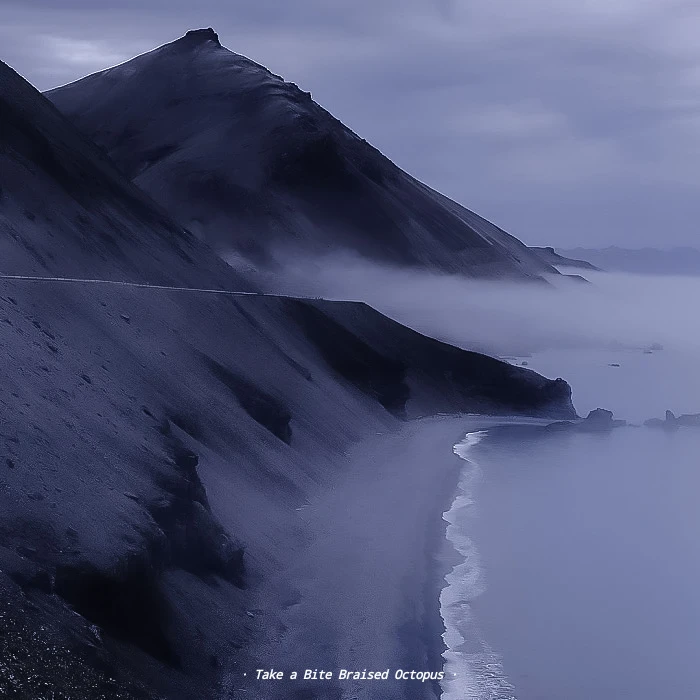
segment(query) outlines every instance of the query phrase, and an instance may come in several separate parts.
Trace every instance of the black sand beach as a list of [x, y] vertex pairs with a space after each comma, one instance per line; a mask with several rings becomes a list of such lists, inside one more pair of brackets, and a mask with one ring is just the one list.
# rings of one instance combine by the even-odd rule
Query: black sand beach
[[[261, 697], [304, 697], [292, 693], [313, 693], [313, 698], [402, 699], [425, 699], [438, 697], [439, 687], [434, 681], [394, 680], [396, 670], [439, 673], [442, 669], [442, 623], [439, 613], [440, 570], [435, 566], [438, 552], [444, 549], [444, 526], [441, 514], [449, 507], [463, 463], [453, 452], [453, 445], [462, 439], [470, 421], [468, 417], [443, 417], [411, 421], [398, 432], [373, 436], [355, 446], [348, 454], [346, 474], [326, 496], [298, 511], [308, 532], [314, 533], [307, 549], [273, 585], [262, 592], [260, 605], [279, 604], [285, 631], [260, 651], [260, 658], [288, 675], [293, 670], [320, 669], [335, 672], [333, 681], [276, 681], [256, 681], [244, 689]], [[390, 671], [389, 680], [336, 681], [338, 669]], [[284, 601], [284, 580], [295, 580], [300, 595], [293, 600]]]

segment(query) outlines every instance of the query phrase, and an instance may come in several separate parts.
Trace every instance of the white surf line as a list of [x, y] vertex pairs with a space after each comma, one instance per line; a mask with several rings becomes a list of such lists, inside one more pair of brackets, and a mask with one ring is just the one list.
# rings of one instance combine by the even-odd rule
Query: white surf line
[[51, 282], [85, 284], [101, 284], [171, 291], [193, 292], [224, 295], [243, 296], [268, 296], [290, 298], [307, 298], [295, 296], [257, 292], [224, 290], [205, 288], [196, 288], [161, 285], [113, 280], [54, 277], [33, 276], [27, 275], [14, 275], [0, 274], [0, 280], [40, 282]]

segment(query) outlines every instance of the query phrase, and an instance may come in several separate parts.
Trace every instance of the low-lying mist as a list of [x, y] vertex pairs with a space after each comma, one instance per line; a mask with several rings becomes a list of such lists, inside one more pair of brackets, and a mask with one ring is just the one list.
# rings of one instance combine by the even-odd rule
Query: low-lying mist
[[700, 345], [700, 328], [696, 322], [695, 299], [700, 298], [700, 278], [639, 275], [624, 273], [586, 273], [589, 284], [572, 277], [551, 275], [548, 284], [473, 280], [465, 277], [379, 265], [353, 256], [335, 255], [319, 258], [287, 262], [282, 272], [258, 273], [258, 282], [266, 291], [294, 295], [364, 301], [389, 316], [423, 333], [462, 347], [504, 356], [516, 356], [553, 348], [645, 348], [662, 346], [688, 349]]

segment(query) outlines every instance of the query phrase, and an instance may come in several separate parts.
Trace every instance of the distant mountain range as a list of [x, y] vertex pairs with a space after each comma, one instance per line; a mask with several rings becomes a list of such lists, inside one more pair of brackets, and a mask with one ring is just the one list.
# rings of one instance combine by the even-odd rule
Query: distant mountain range
[[588, 261], [566, 256], [559, 253], [552, 247], [543, 247], [531, 246], [530, 249], [540, 256], [543, 261], [555, 267], [565, 267], [574, 268], [591, 271], [595, 271], [599, 269]]
[[265, 266], [294, 255], [318, 255], [346, 251], [387, 264], [423, 267], [478, 277], [536, 278], [545, 273], [557, 274], [552, 266], [514, 237], [408, 175], [312, 100], [311, 95], [252, 61], [223, 47], [213, 29], [190, 31], [184, 37], [127, 62], [46, 93], [51, 101], [110, 156], [125, 175], [162, 205], [183, 226], [222, 252]]
[[690, 247], [677, 247], [669, 249], [643, 248], [639, 249], [623, 248], [615, 246], [611, 246], [606, 248], [598, 249], [587, 248], [557, 249], [559, 255], [575, 258], [581, 258], [604, 270], [657, 274], [700, 275], [700, 250]]

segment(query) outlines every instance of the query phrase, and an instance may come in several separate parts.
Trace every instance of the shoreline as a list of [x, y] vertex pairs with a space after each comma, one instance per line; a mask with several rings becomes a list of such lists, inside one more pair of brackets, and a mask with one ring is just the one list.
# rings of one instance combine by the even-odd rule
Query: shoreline
[[[423, 627], [424, 631], [423, 640], [429, 667], [445, 672], [445, 660], [443, 655], [448, 649], [443, 636], [446, 631], [445, 621], [442, 615], [441, 593], [447, 585], [446, 577], [461, 561], [461, 556], [446, 536], [449, 524], [444, 517], [457, 497], [459, 486], [465, 463], [460, 459], [454, 466], [437, 500], [437, 511], [428, 523], [426, 547], [426, 571], [424, 591], [425, 618]], [[435, 699], [441, 698], [443, 690], [439, 680], [431, 683]]]
[[279, 635], [254, 656], [259, 669], [267, 665], [286, 671], [310, 669], [390, 671], [389, 680], [338, 680], [337, 673], [328, 681], [287, 680], [276, 686], [253, 680], [247, 683], [247, 691], [264, 700], [289, 698], [294, 692], [325, 699], [384, 700], [437, 700], [440, 690], [434, 681], [395, 680], [394, 671], [438, 672], [442, 670], [441, 642], [442, 622], [435, 590], [439, 574], [434, 563], [435, 548], [442, 545], [443, 527], [442, 514], [454, 493], [464, 463], [452, 450], [470, 428], [474, 416], [452, 415], [411, 420], [398, 430], [372, 435], [352, 447], [344, 459], [338, 480], [298, 514], [310, 539], [303, 552], [290, 552], [290, 562], [280, 576], [287, 582], [286, 601], [266, 593], [268, 609], [280, 610]]
[[[448, 529], [452, 524], [445, 518], [461, 495], [460, 490], [462, 477], [470, 464], [478, 466], [470, 457], [459, 455], [455, 452], [459, 459], [451, 489], [442, 500], [443, 507], [431, 522], [432, 530], [432, 545], [426, 553], [429, 583], [426, 587], [426, 610], [431, 611], [426, 620], [426, 647], [430, 656], [435, 659], [447, 677], [445, 653], [451, 650], [445, 642], [444, 635], [447, 631], [446, 621], [443, 615], [442, 594], [451, 585], [446, 579], [457, 567], [465, 563], [465, 559], [448, 536]], [[515, 416], [482, 416], [470, 415], [465, 417], [466, 421], [465, 430], [461, 438], [451, 447], [455, 448], [464, 442], [470, 434], [483, 433], [483, 437], [470, 447], [497, 439], [511, 428], [520, 429], [527, 432], [552, 422], [546, 419]], [[441, 683], [435, 681], [435, 699], [440, 700], [445, 691]]]
[[[438, 673], [444, 670], [445, 632], [440, 595], [447, 584], [444, 576], [463, 560], [446, 537], [447, 522], [443, 517], [455, 499], [466, 462], [453, 449], [467, 434], [512, 421], [525, 422], [529, 419], [470, 415], [433, 416], [409, 421], [398, 430], [372, 435], [353, 446], [345, 457], [338, 480], [298, 514], [310, 539], [304, 551], [290, 552], [290, 559], [281, 576], [286, 582], [284, 597], [274, 597], [274, 590], [264, 594], [267, 610], [278, 610], [280, 621], [276, 638], [253, 656], [260, 668], [268, 665], [280, 670], [322, 669], [335, 672], [332, 680], [290, 680], [278, 685], [252, 680], [247, 683], [247, 691], [264, 700], [286, 698], [292, 690], [316, 698], [366, 700], [439, 700], [443, 692], [439, 680], [394, 680], [394, 670]], [[376, 671], [390, 670], [389, 680], [339, 680], [336, 671], [340, 669]]]

